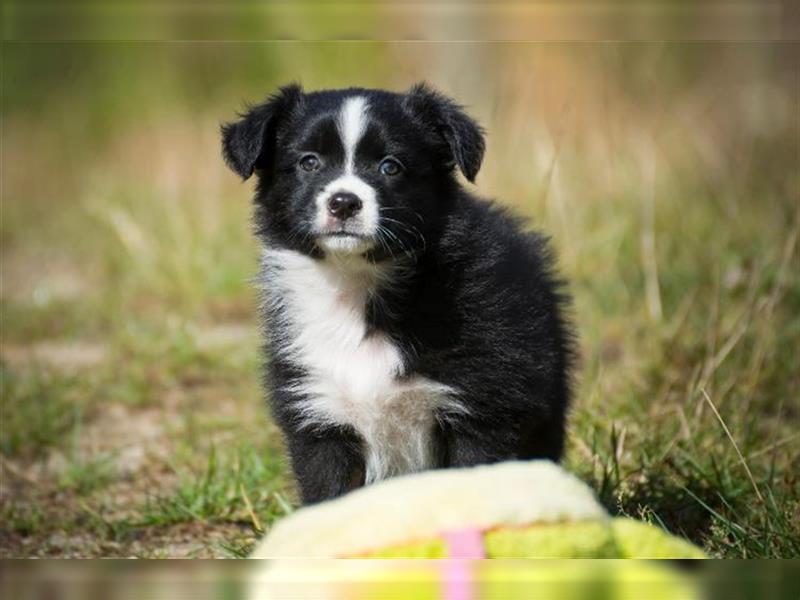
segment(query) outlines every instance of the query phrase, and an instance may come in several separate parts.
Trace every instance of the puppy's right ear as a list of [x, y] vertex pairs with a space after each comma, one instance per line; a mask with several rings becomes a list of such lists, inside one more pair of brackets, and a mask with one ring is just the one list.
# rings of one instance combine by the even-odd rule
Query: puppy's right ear
[[277, 93], [267, 98], [265, 102], [251, 107], [244, 113], [239, 115], [243, 117], [238, 121], [222, 125], [221, 128], [223, 156], [228, 166], [245, 180], [249, 178], [255, 169], [266, 165], [270, 154], [274, 149], [277, 125], [280, 119], [289, 114], [302, 99], [303, 92], [299, 85], [292, 84], [279, 89]]

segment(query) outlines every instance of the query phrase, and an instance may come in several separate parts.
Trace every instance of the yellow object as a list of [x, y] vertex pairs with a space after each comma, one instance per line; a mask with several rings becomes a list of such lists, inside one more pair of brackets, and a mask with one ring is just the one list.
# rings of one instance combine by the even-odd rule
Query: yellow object
[[302, 509], [278, 523], [252, 554], [257, 558], [332, 558], [355, 557], [398, 558], [445, 558], [456, 555], [447, 533], [471, 531], [479, 535], [483, 556], [491, 558], [703, 558], [703, 552], [687, 542], [651, 525], [630, 519], [609, 517], [588, 486], [550, 461], [514, 461], [485, 466], [426, 472], [392, 479], [358, 490], [340, 498]]
[[[610, 517], [584, 483], [549, 461], [503, 463], [464, 469], [433, 471], [396, 478], [352, 492], [341, 498], [299, 510], [278, 523], [252, 554], [254, 558], [280, 558], [255, 565], [248, 596], [252, 600], [289, 597], [344, 600], [393, 599], [498, 600], [508, 598], [622, 600], [694, 600], [700, 598], [697, 582], [688, 574], [671, 565], [645, 561], [527, 560], [518, 559], [659, 558], [703, 558], [703, 553], [693, 545], [648, 524], [629, 519]], [[453, 560], [465, 555], [507, 560]], [[427, 558], [440, 560], [378, 560], [387, 559]]]

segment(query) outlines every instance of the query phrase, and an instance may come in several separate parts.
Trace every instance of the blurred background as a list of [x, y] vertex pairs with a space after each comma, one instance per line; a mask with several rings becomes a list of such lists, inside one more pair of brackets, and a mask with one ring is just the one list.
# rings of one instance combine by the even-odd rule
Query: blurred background
[[255, 287], [257, 252], [249, 223], [252, 182], [242, 183], [220, 160], [218, 125], [291, 80], [313, 89], [352, 85], [403, 90], [422, 79], [460, 101], [488, 130], [488, 151], [474, 191], [510, 205], [551, 236], [574, 299], [583, 357], [565, 465], [592, 485], [610, 512], [645, 519], [700, 544], [713, 556], [750, 558], [800, 556], [800, 334], [798, 48], [786, 19], [788, 8], [767, 2], [637, 5], [435, 3], [425, 6], [396, 3], [153, 4], [51, 4], [11, 2], [3, 5], [2, 102], [2, 332], [0, 556], [243, 556], [265, 529], [297, 504], [279, 433], [269, 419], [260, 385]]

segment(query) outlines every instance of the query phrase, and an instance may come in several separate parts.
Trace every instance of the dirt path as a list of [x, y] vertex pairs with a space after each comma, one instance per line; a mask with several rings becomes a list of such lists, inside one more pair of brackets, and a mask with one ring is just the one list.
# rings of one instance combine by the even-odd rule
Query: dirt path
[[[257, 511], [267, 505], [252, 491], [240, 497], [224, 490], [260, 489], [257, 473], [227, 481], [229, 467], [251, 457], [231, 450], [244, 440], [261, 441], [259, 431], [268, 431], [275, 440], [258, 392], [255, 371], [244, 386], [236, 374], [223, 374], [219, 383], [204, 380], [176, 381], [156, 398], [138, 404], [114, 397], [102, 386], [86, 390], [94, 396], [81, 409], [81, 417], [60, 441], [38, 451], [2, 454], [0, 553], [4, 556], [74, 557], [115, 556], [192, 557], [223, 557], [237, 554], [257, 538], [254, 524], [266, 520], [241, 509], [241, 504], [257, 503]], [[15, 375], [36, 373], [89, 379], [109, 361], [112, 352], [102, 343], [49, 340], [28, 345], [12, 344], [0, 348], [4, 370]], [[252, 342], [253, 328], [244, 323], [235, 323], [196, 331], [194, 338], [199, 352], [228, 353], [236, 345]], [[220, 461], [213, 472], [207, 471], [211, 455]], [[267, 479], [263, 489], [271, 488]]]

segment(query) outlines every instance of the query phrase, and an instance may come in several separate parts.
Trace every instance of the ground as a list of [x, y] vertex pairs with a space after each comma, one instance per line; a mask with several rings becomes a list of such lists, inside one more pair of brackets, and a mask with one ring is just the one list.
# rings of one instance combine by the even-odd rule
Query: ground
[[[773, 73], [774, 55], [757, 64], [738, 57], [669, 78], [664, 49], [622, 59], [616, 48], [564, 51], [530, 46], [503, 55], [491, 107], [478, 114], [490, 134], [487, 158], [474, 190], [498, 197], [550, 235], [571, 294], [582, 356], [570, 421], [565, 466], [591, 485], [610, 512], [644, 519], [699, 544], [712, 556], [739, 558], [800, 556], [800, 377], [800, 293], [797, 143], [795, 85]], [[237, 106], [226, 97], [226, 108], [143, 110], [147, 95], [117, 97], [101, 87], [86, 86], [108, 112], [84, 110], [77, 101], [58, 110], [4, 114], [2, 246], [2, 428], [0, 440], [0, 556], [242, 556], [271, 524], [298, 505], [280, 434], [270, 420], [258, 377], [261, 360], [254, 284], [258, 252], [249, 227], [249, 187], [226, 170], [219, 156], [218, 123]], [[547, 78], [548, 86], [528, 85], [509, 75], [528, 68]], [[631, 69], [641, 77], [618, 82]], [[567, 60], [584, 66], [570, 72]]]

